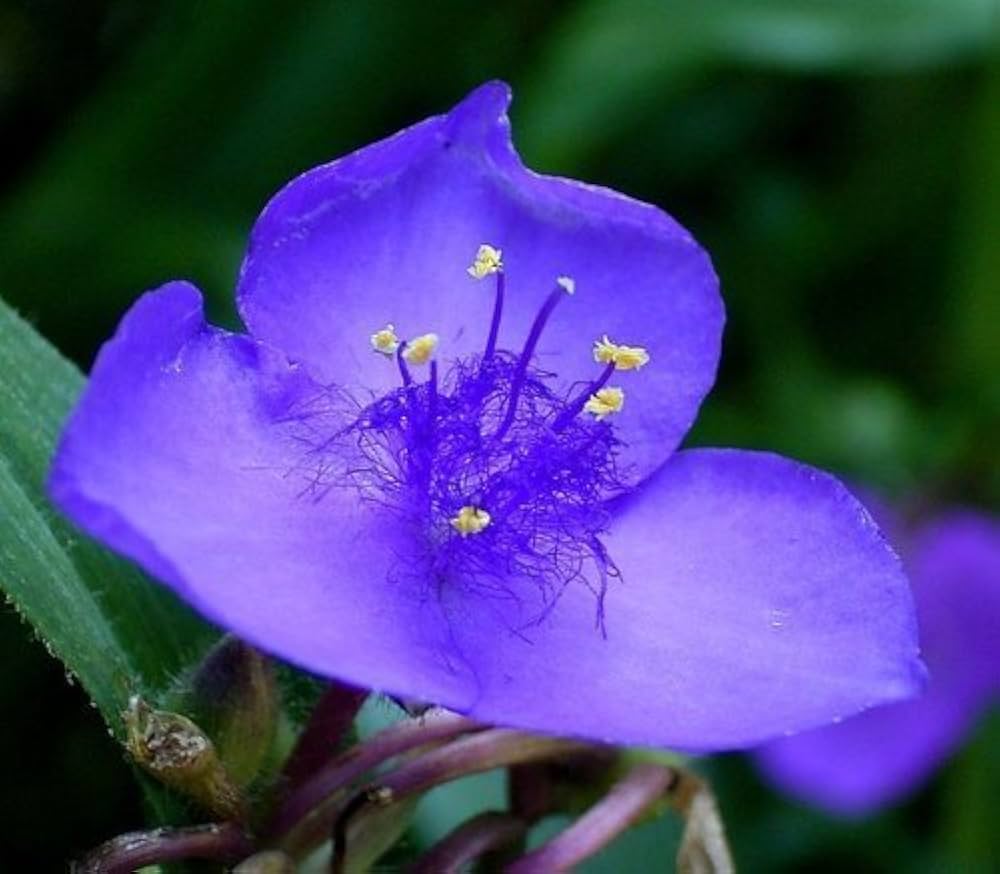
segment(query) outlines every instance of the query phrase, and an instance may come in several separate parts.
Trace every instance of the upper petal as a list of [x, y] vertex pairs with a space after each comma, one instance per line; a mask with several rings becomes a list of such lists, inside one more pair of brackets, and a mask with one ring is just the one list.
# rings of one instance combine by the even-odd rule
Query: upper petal
[[239, 309], [250, 331], [307, 364], [320, 379], [381, 390], [396, 380], [392, 365], [371, 355], [369, 334], [390, 322], [404, 338], [432, 330], [441, 337], [440, 354], [446, 359], [483, 350], [493, 305], [493, 281], [476, 282], [465, 273], [480, 243], [502, 249], [508, 290], [499, 346], [518, 350], [542, 301], [558, 276], [569, 275], [576, 281], [576, 294], [560, 306], [544, 333], [538, 352], [541, 365], [568, 383], [597, 376], [591, 351], [592, 341], [606, 333], [619, 342], [647, 347], [653, 360], [641, 373], [623, 374], [628, 401], [618, 421], [641, 474], [652, 470], [678, 445], [713, 381], [718, 359], [723, 316], [718, 283], [707, 256], [686, 231], [660, 210], [615, 192], [526, 170], [513, 148], [506, 111], [510, 96], [506, 85], [490, 82], [472, 93], [453, 110], [300, 176], [275, 196], [255, 224], [239, 284]]
[[440, 664], [442, 647], [419, 592], [399, 593], [395, 557], [408, 549], [405, 537], [347, 489], [316, 490], [323, 456], [313, 451], [323, 431], [310, 416], [323, 402], [322, 389], [279, 354], [254, 341], [205, 325], [199, 292], [185, 283], [172, 283], [138, 301], [100, 353], [89, 384], [64, 433], [50, 477], [49, 490], [54, 502], [86, 531], [138, 562], [214, 621], [263, 648], [306, 667], [361, 685], [403, 691], [415, 697], [454, 697], [464, 690]]
[[[624, 579], [612, 582], [605, 602], [606, 640], [594, 627], [595, 599], [584, 586], [569, 586], [543, 622], [516, 629], [507, 606], [504, 620], [487, 621], [487, 612], [456, 596], [448, 607], [455, 630], [455, 662], [463, 661], [476, 682], [476, 697], [466, 708], [478, 717], [613, 741], [706, 751], [740, 747], [852, 714], [869, 706], [913, 695], [923, 684], [913, 608], [907, 583], [896, 558], [863, 508], [829, 475], [773, 455], [721, 450], [679, 452], [620, 510], [606, 544]], [[518, 604], [531, 604], [529, 584], [518, 592]]]

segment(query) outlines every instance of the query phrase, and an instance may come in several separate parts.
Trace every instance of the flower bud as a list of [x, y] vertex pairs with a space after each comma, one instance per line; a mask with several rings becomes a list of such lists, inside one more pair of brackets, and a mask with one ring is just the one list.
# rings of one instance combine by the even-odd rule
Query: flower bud
[[221, 760], [234, 781], [241, 787], [245, 787], [256, 777], [267, 762], [272, 749], [278, 717], [278, 693], [273, 668], [269, 660], [252, 647], [232, 636], [225, 636], [207, 655], [194, 672], [187, 688], [182, 694], [183, 710], [194, 718], [212, 738]]
[[220, 760], [213, 742], [193, 721], [178, 713], [153, 709], [140, 696], [133, 696], [123, 716], [126, 727], [126, 746], [131, 756], [140, 766], [166, 785], [191, 798], [212, 813], [225, 819], [243, 820], [245, 812], [244, 799]]

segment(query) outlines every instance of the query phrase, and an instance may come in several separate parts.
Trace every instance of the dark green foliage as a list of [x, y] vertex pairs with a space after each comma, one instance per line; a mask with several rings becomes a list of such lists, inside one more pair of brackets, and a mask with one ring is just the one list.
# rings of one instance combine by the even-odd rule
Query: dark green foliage
[[[483, 79], [500, 76], [515, 85], [514, 132], [529, 165], [598, 182], [666, 206], [712, 251], [729, 311], [721, 378], [689, 442], [774, 448], [903, 497], [997, 507], [1000, 495], [1000, 251], [1000, 87], [995, 4], [989, 0], [598, 0], [510, 4], [352, 2], [54, 0], [0, 4], [0, 132], [11, 147], [0, 173], [0, 296], [84, 369], [136, 294], [169, 278], [192, 278], [205, 290], [213, 319], [236, 326], [230, 293], [248, 229], [267, 196], [296, 173], [446, 107]], [[209, 647], [216, 634], [129, 565], [86, 541], [49, 509], [41, 488], [58, 430], [83, 382], [78, 371], [7, 307], [0, 309], [0, 585], [93, 699], [113, 729], [128, 695], [139, 691], [158, 703]], [[1, 615], [0, 748], [11, 751], [0, 790], [1, 869], [59, 870], [63, 859], [119, 830], [141, 826], [121, 754], [67, 690], [41, 648], [20, 645], [32, 632], [8, 611]], [[769, 795], [741, 761], [722, 759], [710, 769], [743, 871], [978, 871], [997, 856], [996, 724], [990, 724], [949, 770], [910, 804], [862, 825], [838, 824]], [[649, 870], [650, 849], [673, 845], [674, 834], [647, 825], [633, 846], [611, 850], [607, 870]], [[283, 668], [279, 677], [286, 713], [315, 692], [313, 682]], [[91, 804], [92, 795], [107, 801], [104, 822]]]

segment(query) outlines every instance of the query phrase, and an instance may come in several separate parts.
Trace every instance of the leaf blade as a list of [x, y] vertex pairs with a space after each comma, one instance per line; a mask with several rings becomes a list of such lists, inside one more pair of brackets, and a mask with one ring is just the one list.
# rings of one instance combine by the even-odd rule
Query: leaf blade
[[61, 428], [84, 383], [82, 375], [8, 306], [0, 301], [0, 566], [0, 587], [49, 648], [79, 680], [117, 736], [121, 734], [120, 714], [130, 694], [137, 693], [158, 702], [172, 683], [201, 658], [218, 634], [167, 591], [151, 582], [135, 567], [79, 535], [46, 501], [44, 482]]

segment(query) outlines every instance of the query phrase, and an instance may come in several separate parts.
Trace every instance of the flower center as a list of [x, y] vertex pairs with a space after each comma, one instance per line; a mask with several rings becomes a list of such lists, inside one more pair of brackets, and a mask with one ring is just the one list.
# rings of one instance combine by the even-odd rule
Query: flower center
[[468, 585], [488, 593], [507, 594], [511, 579], [530, 580], [541, 591], [544, 615], [569, 583], [583, 582], [598, 599], [598, 625], [603, 621], [603, 599], [609, 579], [620, 575], [600, 540], [608, 521], [606, 501], [628, 489], [617, 460], [622, 446], [609, 419], [624, 408], [625, 391], [607, 384], [614, 372], [638, 370], [650, 360], [645, 349], [613, 343], [606, 335], [594, 343], [594, 361], [603, 366], [591, 382], [566, 392], [554, 386], [554, 377], [533, 364], [535, 349], [556, 309], [576, 290], [572, 278], [559, 276], [540, 307], [519, 354], [496, 347], [504, 307], [505, 283], [501, 250], [483, 244], [467, 272], [475, 280], [495, 280], [495, 305], [483, 353], [452, 360], [443, 375], [439, 374], [436, 333], [401, 340], [392, 324], [371, 334], [371, 349], [396, 363], [402, 385], [372, 402], [344, 413], [346, 395], [335, 389], [342, 425], [310, 451], [310, 487], [319, 494], [347, 484], [389, 514], [387, 524], [406, 525], [426, 548], [415, 574], [438, 585]]

